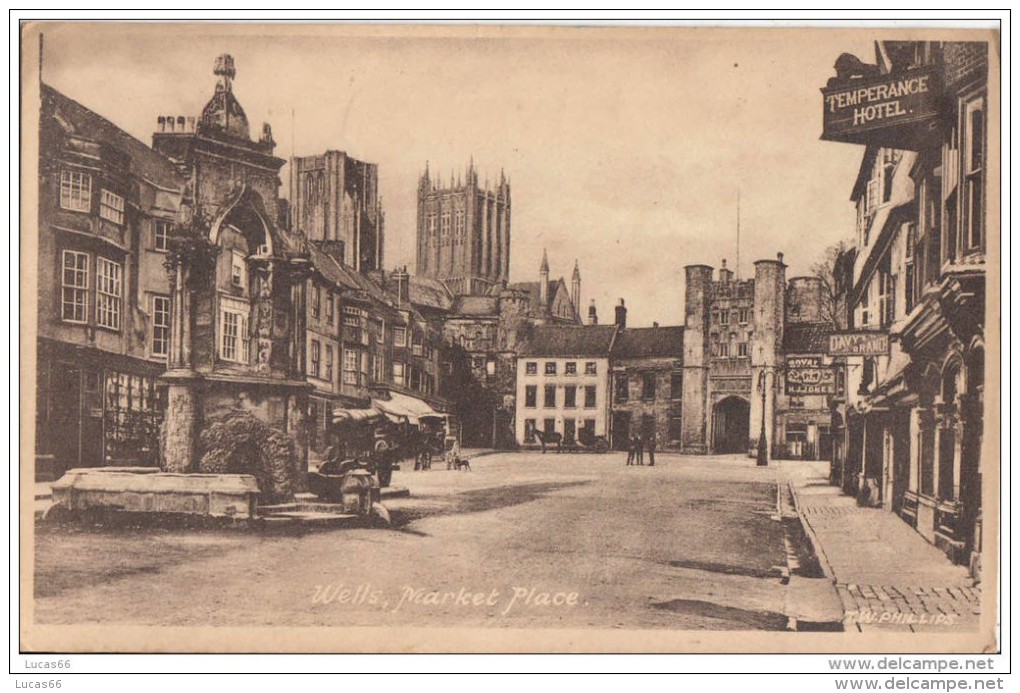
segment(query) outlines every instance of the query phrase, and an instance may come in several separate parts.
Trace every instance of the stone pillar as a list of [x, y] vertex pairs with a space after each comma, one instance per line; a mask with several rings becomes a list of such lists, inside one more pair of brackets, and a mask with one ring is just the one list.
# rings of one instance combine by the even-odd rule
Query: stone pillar
[[197, 471], [197, 462], [196, 455], [199, 429], [198, 400], [196, 389], [196, 381], [192, 379], [171, 380], [168, 390], [168, 405], [164, 424], [163, 457], [163, 469], [168, 472], [185, 473]]
[[190, 269], [184, 256], [176, 256], [168, 270], [170, 282], [171, 310], [171, 335], [168, 359], [168, 370], [161, 379], [169, 383], [168, 390], [167, 409], [164, 419], [164, 434], [161, 441], [161, 466], [165, 471], [179, 473], [196, 471], [200, 411], [200, 405], [197, 393], [199, 378], [191, 369], [191, 312]]
[[295, 492], [303, 492], [307, 490], [308, 455], [307, 417], [308, 407], [308, 398], [306, 393], [297, 393], [286, 396], [287, 416], [287, 432], [293, 439], [297, 448], [293, 477], [295, 481]]

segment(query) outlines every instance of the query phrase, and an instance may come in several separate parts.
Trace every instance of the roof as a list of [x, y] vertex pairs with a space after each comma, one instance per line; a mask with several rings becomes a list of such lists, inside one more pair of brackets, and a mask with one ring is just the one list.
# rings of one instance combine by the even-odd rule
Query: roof
[[617, 337], [612, 350], [614, 358], [653, 358], [657, 357], [679, 359], [683, 358], [683, 340], [684, 328], [680, 326], [670, 326], [666, 327], [636, 328], [626, 328], [621, 330]]
[[591, 326], [544, 325], [535, 327], [521, 352], [523, 356], [573, 357], [608, 358], [610, 354], [617, 329], [615, 325]]
[[557, 292], [561, 286], [566, 290], [565, 281], [561, 278], [554, 280], [547, 280], [547, 302], [545, 306], [542, 305], [540, 299], [540, 281], [528, 282], [518, 282], [508, 284], [508, 288], [523, 291], [528, 294], [530, 304], [535, 308], [547, 309], [552, 305]]
[[831, 324], [822, 322], [786, 324], [783, 339], [783, 349], [786, 354], [825, 354], [828, 350], [828, 336], [832, 331]]
[[499, 308], [499, 298], [492, 296], [465, 296], [457, 296], [454, 303], [453, 313], [458, 315], [481, 316], [488, 316], [497, 315]]
[[430, 307], [442, 310], [450, 310], [453, 305], [454, 299], [447, 287], [441, 280], [410, 275], [409, 290], [412, 304]]
[[51, 112], [64, 129], [77, 136], [106, 144], [128, 156], [132, 174], [160, 187], [175, 190], [182, 189], [184, 181], [170, 160], [106, 119], [48, 85], [42, 83], [41, 92], [44, 113]]

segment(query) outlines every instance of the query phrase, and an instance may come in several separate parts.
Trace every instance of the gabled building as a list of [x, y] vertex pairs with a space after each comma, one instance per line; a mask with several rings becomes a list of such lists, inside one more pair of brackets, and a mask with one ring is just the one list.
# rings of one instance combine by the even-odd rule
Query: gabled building
[[43, 477], [58, 477], [69, 467], [115, 464], [156, 464], [165, 393], [158, 380], [170, 350], [170, 286], [164, 264], [172, 231], [178, 219], [187, 181], [173, 163], [108, 120], [44, 83], [41, 87], [39, 186], [36, 435], [37, 471]]

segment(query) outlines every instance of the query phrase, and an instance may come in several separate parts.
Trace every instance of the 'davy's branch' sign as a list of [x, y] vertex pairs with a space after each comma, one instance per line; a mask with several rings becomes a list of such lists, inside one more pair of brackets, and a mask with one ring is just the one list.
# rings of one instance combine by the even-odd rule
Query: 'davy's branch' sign
[[870, 331], [834, 333], [829, 335], [829, 348], [828, 355], [833, 356], [867, 356], [888, 355], [890, 348], [889, 333]]
[[863, 144], [909, 148], [916, 138], [935, 126], [939, 120], [939, 104], [941, 100], [941, 86], [938, 75], [932, 68], [919, 68], [898, 73], [863, 79], [850, 79], [822, 89], [824, 107], [822, 139]]

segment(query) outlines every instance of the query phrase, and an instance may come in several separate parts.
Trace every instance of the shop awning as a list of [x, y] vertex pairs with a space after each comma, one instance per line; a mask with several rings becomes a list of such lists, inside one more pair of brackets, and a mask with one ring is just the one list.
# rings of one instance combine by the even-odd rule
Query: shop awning
[[365, 408], [361, 409], [333, 409], [333, 423], [337, 424], [341, 423], [356, 422], [370, 422], [370, 421], [383, 418], [383, 414], [377, 408]]
[[445, 414], [436, 411], [427, 403], [420, 399], [394, 392], [391, 392], [388, 400], [373, 399], [373, 406], [388, 416], [392, 421], [406, 421], [417, 424], [420, 419], [432, 417], [445, 418]]

